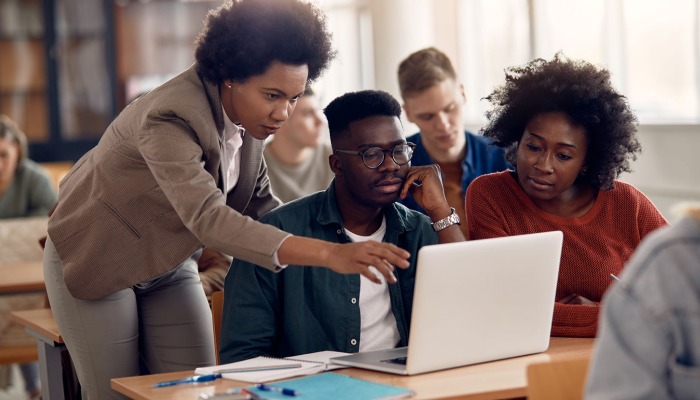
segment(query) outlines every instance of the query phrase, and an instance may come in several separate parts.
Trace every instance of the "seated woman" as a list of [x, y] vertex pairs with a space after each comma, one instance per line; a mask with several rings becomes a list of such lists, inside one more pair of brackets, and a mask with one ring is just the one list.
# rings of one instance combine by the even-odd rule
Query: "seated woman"
[[[46, 216], [57, 201], [57, 196], [47, 175], [37, 164], [28, 159], [27, 140], [25, 135], [13, 121], [4, 115], [0, 115], [0, 219]], [[40, 389], [38, 363], [32, 363], [19, 365], [25, 382], [25, 387], [30, 399], [40, 398]], [[10, 303], [6, 308], [17, 307], [20, 303], [24, 306], [35, 303], [30, 299], [18, 299], [14, 298], [1, 300]], [[3, 315], [2, 319], [10, 316]]]
[[24, 134], [19, 128], [14, 121], [4, 115], [0, 115], [0, 218], [18, 218], [38, 216], [46, 216], [57, 201], [57, 196], [49, 178], [39, 165], [28, 159], [27, 140]]
[[552, 336], [594, 337], [596, 333], [600, 299], [611, 282], [611, 274], [618, 274], [643, 237], [667, 222], [651, 201], [631, 185], [615, 180], [624, 171], [630, 171], [630, 159], [634, 160], [641, 147], [636, 138], [636, 119], [625, 98], [612, 87], [609, 72], [584, 61], [569, 60], [559, 52], [551, 61], [537, 59], [522, 67], [509, 68], [506, 73], [506, 82], [487, 97], [493, 108], [486, 113], [490, 123], [481, 132], [507, 151], [507, 159], [516, 169], [479, 177], [471, 184], [466, 195], [466, 210], [470, 239], [478, 239], [559, 230], [563, 231], [564, 238], [552, 328]]

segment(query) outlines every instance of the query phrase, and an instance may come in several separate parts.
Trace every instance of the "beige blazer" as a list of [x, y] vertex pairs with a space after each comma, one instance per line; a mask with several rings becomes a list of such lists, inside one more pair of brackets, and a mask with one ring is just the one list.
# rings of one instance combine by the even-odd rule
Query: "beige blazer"
[[235, 188], [226, 197], [223, 191], [226, 174], [222, 174], [224, 116], [218, 86], [202, 80], [197, 73], [196, 65], [126, 107], [107, 129], [97, 146], [81, 158], [61, 183], [58, 205], [48, 224], [48, 233], [63, 263], [65, 282], [71, 294], [77, 299], [96, 299], [153, 278], [174, 268], [204, 244], [232, 256], [272, 269], [272, 256], [287, 234], [273, 227], [254, 221], [262, 214], [279, 205], [279, 200], [270, 193], [266, 166], [262, 157], [263, 142], [245, 134], [243, 141], [240, 178]]

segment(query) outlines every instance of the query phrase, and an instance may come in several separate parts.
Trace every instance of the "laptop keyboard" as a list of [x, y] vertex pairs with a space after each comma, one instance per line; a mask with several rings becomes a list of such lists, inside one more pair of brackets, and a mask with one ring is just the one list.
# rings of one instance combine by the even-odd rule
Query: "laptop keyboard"
[[395, 364], [406, 365], [407, 357], [399, 357], [397, 358], [390, 359], [384, 360], [381, 361], [383, 362], [391, 363]]

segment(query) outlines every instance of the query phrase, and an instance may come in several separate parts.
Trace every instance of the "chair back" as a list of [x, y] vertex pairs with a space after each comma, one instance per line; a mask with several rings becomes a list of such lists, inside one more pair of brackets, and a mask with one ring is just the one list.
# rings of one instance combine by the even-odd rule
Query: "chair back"
[[587, 356], [578, 358], [569, 358], [540, 363], [536, 363], [528, 365], [527, 370], [527, 378], [528, 382], [527, 391], [527, 396], [528, 400], [578, 400], [583, 399], [584, 390], [588, 366], [591, 359]]
[[216, 359], [217, 364], [219, 364], [219, 346], [220, 334], [222, 322], [223, 307], [224, 301], [224, 291], [216, 291], [211, 294], [212, 316]]

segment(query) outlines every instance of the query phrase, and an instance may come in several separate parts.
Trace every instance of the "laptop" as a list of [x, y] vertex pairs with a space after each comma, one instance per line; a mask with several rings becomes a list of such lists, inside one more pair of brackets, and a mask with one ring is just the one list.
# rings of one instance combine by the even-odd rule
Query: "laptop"
[[549, 232], [426, 246], [419, 249], [409, 342], [407, 347], [354, 354], [331, 359], [331, 363], [404, 375], [411, 375], [542, 352], [548, 350], [563, 236], [561, 231]]

